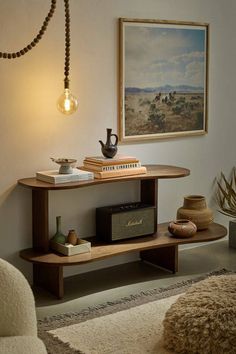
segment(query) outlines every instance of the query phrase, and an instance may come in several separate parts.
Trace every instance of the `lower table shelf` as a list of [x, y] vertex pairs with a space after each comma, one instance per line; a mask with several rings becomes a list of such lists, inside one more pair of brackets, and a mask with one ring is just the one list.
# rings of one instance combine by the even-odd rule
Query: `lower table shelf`
[[158, 224], [158, 231], [153, 235], [110, 244], [103, 244], [92, 240], [92, 247], [91, 252], [70, 256], [65, 256], [60, 254], [40, 252], [33, 249], [28, 249], [20, 251], [21, 258], [33, 263], [33, 279], [34, 285], [38, 285], [43, 287], [51, 292], [59, 298], [62, 298], [64, 294], [63, 267], [82, 264], [91, 262], [126, 253], [139, 251], [141, 259], [161, 267], [165, 268], [170, 271], [175, 273], [178, 269], [178, 245], [192, 243], [213, 241], [224, 237], [227, 233], [227, 229], [223, 226], [213, 222], [208, 229], [197, 232], [193, 237], [184, 239], [172, 237], [168, 231], [168, 223]]

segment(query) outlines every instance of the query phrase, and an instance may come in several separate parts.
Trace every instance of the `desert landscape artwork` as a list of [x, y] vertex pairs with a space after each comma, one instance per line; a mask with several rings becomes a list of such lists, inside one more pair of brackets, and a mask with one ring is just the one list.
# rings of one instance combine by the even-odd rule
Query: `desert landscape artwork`
[[207, 55], [208, 24], [202, 24], [164, 21], [120, 19], [120, 102], [119, 129], [121, 141], [141, 140], [204, 134], [207, 132]]

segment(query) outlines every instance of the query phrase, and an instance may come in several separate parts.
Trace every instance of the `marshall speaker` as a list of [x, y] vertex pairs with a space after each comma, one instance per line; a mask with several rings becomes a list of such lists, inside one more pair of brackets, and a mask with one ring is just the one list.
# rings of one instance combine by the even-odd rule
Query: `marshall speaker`
[[102, 240], [107, 242], [111, 242], [148, 235], [155, 233], [157, 229], [156, 220], [156, 207], [146, 204], [139, 202], [135, 203], [130, 203], [126, 204], [102, 207], [96, 209], [96, 236], [98, 240]]

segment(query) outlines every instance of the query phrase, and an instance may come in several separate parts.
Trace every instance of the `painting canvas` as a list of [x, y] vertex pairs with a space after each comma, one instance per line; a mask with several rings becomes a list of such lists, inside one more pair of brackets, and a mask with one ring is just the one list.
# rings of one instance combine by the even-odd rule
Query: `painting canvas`
[[151, 139], [168, 138], [189, 135], [198, 135], [207, 133], [207, 74], [208, 52], [208, 24], [184, 22], [176, 22], [149, 20], [125, 19], [119, 19], [120, 51], [120, 89], [119, 136], [121, 142], [137, 141]]

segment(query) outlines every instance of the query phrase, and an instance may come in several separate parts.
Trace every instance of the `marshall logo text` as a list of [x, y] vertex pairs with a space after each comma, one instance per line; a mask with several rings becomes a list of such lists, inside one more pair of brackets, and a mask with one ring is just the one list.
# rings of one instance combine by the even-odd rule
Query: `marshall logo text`
[[139, 225], [143, 224], [143, 219], [139, 219], [139, 220], [132, 218], [134, 219], [130, 219], [125, 226], [128, 227]]

